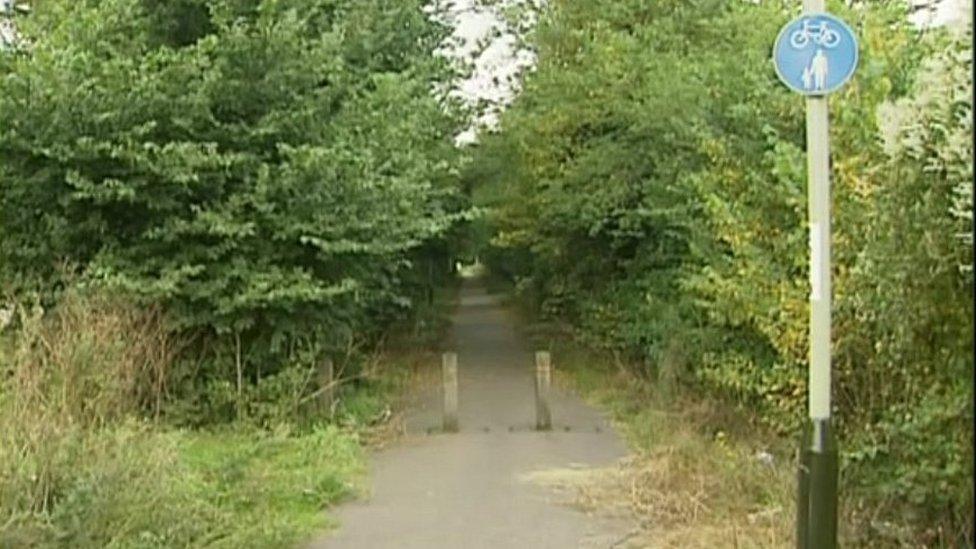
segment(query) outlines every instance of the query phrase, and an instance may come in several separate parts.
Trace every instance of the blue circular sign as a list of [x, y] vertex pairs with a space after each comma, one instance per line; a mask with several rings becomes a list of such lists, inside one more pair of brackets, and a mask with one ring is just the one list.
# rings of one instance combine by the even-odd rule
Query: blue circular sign
[[775, 43], [773, 57], [778, 77], [792, 90], [805, 95], [826, 95], [842, 87], [852, 77], [858, 62], [858, 45], [856, 37], [848, 25], [834, 16], [824, 13], [804, 14], [783, 27]]

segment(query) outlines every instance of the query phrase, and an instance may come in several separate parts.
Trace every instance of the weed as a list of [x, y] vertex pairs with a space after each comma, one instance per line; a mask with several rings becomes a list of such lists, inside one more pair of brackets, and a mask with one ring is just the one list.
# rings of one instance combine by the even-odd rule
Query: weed
[[152, 420], [159, 412], [177, 339], [165, 329], [162, 317], [155, 309], [140, 310], [103, 296], [69, 292], [45, 318], [39, 313], [21, 320], [19, 333], [4, 342], [0, 374], [0, 547], [154, 548], [185, 547], [288, 547], [326, 524], [325, 507], [357, 491], [362, 459], [356, 431], [318, 423], [298, 431], [288, 426], [295, 402], [280, 396], [293, 393], [293, 380], [281, 378], [254, 388], [253, 412], [268, 425], [286, 425], [275, 430], [248, 428], [240, 424], [225, 432], [178, 431]]
[[628, 547], [789, 547], [792, 543], [794, 469], [787, 449], [780, 441], [770, 444], [736, 413], [677, 392], [673, 385], [655, 384], [635, 379], [614, 364], [613, 358], [587, 352], [567, 343], [557, 343], [555, 350], [557, 382], [582, 393], [587, 399], [610, 412], [616, 424], [636, 453], [611, 468], [579, 471], [549, 471], [533, 480], [542, 484], [570, 491], [573, 504], [591, 512], [630, 516], [638, 526], [626, 542]]

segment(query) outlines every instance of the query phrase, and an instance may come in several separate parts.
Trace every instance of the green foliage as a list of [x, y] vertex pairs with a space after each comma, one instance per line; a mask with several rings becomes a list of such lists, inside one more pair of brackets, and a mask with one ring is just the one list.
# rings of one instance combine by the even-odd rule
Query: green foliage
[[[57, 547], [65, 544], [80, 547], [159, 547], [190, 544], [204, 535], [214, 517], [213, 510], [194, 497], [193, 490], [177, 463], [173, 437], [151, 435], [145, 428], [136, 424], [103, 429], [94, 434], [75, 429], [56, 438], [45, 439], [27, 456], [12, 456], [6, 443], [0, 452], [4, 465], [0, 480], [0, 493], [4, 496], [0, 505], [0, 545], [11, 547]], [[43, 483], [48, 491], [45, 501], [26, 502], [24, 498]], [[44, 467], [58, 475], [57, 479], [42, 479]], [[9, 442], [10, 426], [3, 425], [5, 443]]]
[[[135, 423], [61, 439], [57, 447], [46, 447], [64, 479], [48, 508], [26, 510], [16, 497], [5, 497], [0, 509], [0, 545], [7, 547], [152, 548], [188, 547], [291, 547], [327, 524], [324, 508], [356, 493], [363, 460], [357, 439], [332, 427], [318, 429], [300, 436], [251, 432], [203, 434], [165, 433]], [[0, 493], [9, 496], [32, 485], [26, 463], [20, 471], [5, 470], [0, 477]]]
[[199, 434], [182, 436], [179, 448], [181, 461], [190, 473], [199, 497], [222, 514], [221, 521], [210, 526], [205, 545], [217, 547], [292, 547], [324, 526], [327, 519], [323, 509], [359, 492], [363, 458], [361, 448], [356, 437], [329, 425], [304, 434], [250, 432]]
[[[288, 361], [295, 345], [312, 346], [321, 354], [378, 333], [384, 320], [403, 314], [422, 293], [408, 282], [424, 258], [440, 259], [444, 234], [463, 214], [455, 183], [459, 156], [451, 141], [460, 124], [451, 104], [437, 99], [432, 91], [452, 74], [432, 53], [446, 31], [427, 19], [420, 0], [209, 1], [193, 0], [162, 4], [140, 0], [112, 0], [96, 2], [45, 2], [24, 25], [34, 43], [29, 55], [0, 58], [0, 275], [5, 294], [39, 290], [46, 296], [59, 287], [63, 263], [82, 273], [88, 283], [120, 289], [167, 309], [181, 328], [203, 334], [229, 355], [240, 350], [248, 378], [271, 372]], [[439, 273], [447, 269], [447, 259], [434, 262]]]
[[[933, 516], [952, 517], [956, 523], [972, 522], [973, 491], [962, 479], [972, 478], [972, 374], [973, 370], [972, 245], [971, 192], [966, 215], [958, 208], [968, 200], [962, 188], [971, 188], [973, 170], [971, 30], [967, 34], [946, 37], [936, 45], [940, 48], [922, 64], [910, 95], [878, 110], [888, 162], [887, 178], [866, 197], [868, 215], [859, 218], [856, 228], [865, 241], [848, 279], [851, 298], [842, 303], [845, 308], [838, 339], [839, 398], [845, 407], [860, 413], [848, 416], [858, 440], [867, 451], [857, 455], [858, 465], [871, 487], [895, 499], [911, 501], [915, 506], [905, 521], [925, 521]], [[929, 531], [934, 539], [947, 535], [943, 532]]]
[[[572, 322], [580, 339], [628, 359], [642, 376], [681, 378], [755, 413], [780, 434], [793, 434], [804, 415], [807, 360], [808, 245], [803, 101], [780, 85], [768, 60], [771, 42], [781, 24], [794, 14], [778, 4], [618, 0], [614, 2], [553, 1], [536, 34], [541, 63], [496, 135], [487, 139], [467, 175], [481, 204], [492, 208], [493, 249], [483, 255], [550, 316]], [[907, 526], [906, 533], [874, 532], [867, 518], [857, 528], [893, 543], [962, 543], [972, 536], [971, 443], [969, 438], [973, 327], [971, 258], [972, 97], [969, 36], [933, 31], [923, 35], [908, 25], [904, 6], [886, 3], [855, 7], [830, 6], [856, 28], [862, 42], [860, 68], [851, 84], [831, 98], [833, 171], [836, 410], [847, 453], [846, 471], [857, 497], [880, 510], [884, 518]]]
[[173, 408], [167, 411], [174, 414], [167, 418], [175, 423], [194, 425], [207, 425], [236, 422], [270, 430], [283, 425], [289, 425], [318, 418], [313, 395], [316, 389], [314, 368], [295, 365], [287, 367], [276, 373], [261, 377], [252, 383], [243, 384], [240, 393], [234, 384], [228, 380], [219, 378], [210, 380], [203, 388], [202, 398], [193, 407], [186, 398], [174, 399]]

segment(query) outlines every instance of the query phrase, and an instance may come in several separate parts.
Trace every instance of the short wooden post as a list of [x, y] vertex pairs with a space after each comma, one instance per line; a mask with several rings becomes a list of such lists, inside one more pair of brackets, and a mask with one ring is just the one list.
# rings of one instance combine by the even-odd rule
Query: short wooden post
[[332, 359], [328, 358], [321, 362], [319, 375], [321, 388], [321, 392], [319, 401], [321, 407], [328, 415], [331, 418], [333, 414], [334, 402], [334, 388], [335, 383], [334, 376], [334, 363]]
[[456, 432], [459, 430], [458, 411], [458, 371], [457, 354], [452, 352], [450, 353], [444, 353], [442, 357], [443, 383], [444, 404], [443, 419], [443, 430], [446, 432]]
[[550, 353], [545, 351], [540, 351], [536, 353], [536, 370], [535, 383], [537, 424], [536, 425], [537, 430], [550, 430], [552, 426], [549, 398], [550, 394], [552, 365]]

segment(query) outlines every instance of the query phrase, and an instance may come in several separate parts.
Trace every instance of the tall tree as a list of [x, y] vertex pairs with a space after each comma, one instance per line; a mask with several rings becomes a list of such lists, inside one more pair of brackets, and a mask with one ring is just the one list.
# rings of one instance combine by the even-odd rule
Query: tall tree
[[352, 332], [368, 330], [367, 316], [410, 305], [402, 283], [419, 248], [448, 231], [460, 214], [454, 177], [459, 158], [451, 140], [460, 127], [451, 105], [433, 95], [435, 87], [453, 74], [433, 53], [446, 31], [426, 18], [421, 0], [266, 0], [261, 2], [184, 0], [170, 4], [136, 0], [43, 3], [24, 29], [34, 42], [28, 54], [0, 58], [0, 270], [0, 278], [8, 291], [57, 288], [65, 264], [91, 282], [122, 288], [146, 300], [165, 304], [185, 328], [240, 335], [250, 348], [277, 348], [297, 337], [335, 346]]

